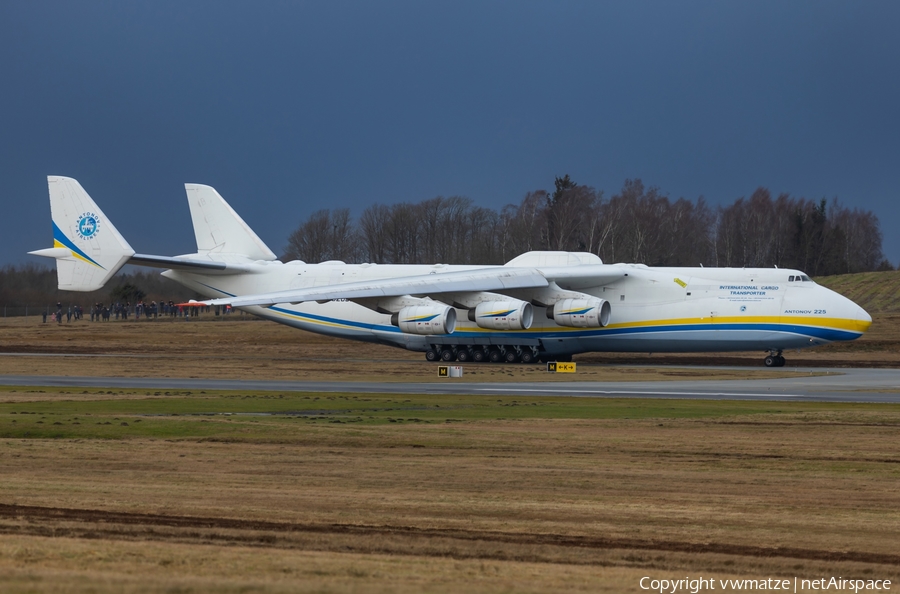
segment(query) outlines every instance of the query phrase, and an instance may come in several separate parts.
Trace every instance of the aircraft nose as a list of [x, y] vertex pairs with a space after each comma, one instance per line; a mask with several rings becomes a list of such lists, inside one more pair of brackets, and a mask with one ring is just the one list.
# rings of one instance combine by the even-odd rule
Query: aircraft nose
[[872, 321], [872, 317], [861, 307], [857, 306], [857, 312], [855, 317], [858, 329], [860, 332], [864, 332], [868, 330], [871, 325]]

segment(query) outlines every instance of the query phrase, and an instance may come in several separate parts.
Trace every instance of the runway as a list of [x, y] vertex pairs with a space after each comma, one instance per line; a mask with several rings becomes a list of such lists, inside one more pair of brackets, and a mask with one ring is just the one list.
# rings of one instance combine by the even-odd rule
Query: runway
[[693, 381], [588, 382], [584, 381], [535, 383], [471, 382], [461, 379], [449, 379], [438, 382], [396, 382], [374, 383], [350, 382], [165, 378], [38, 376], [0, 376], [0, 385], [11, 386], [177, 390], [239, 390], [295, 392], [319, 392], [413, 394], [459, 394], [495, 396], [543, 396], [734, 400], [806, 401], [814, 402], [900, 403], [900, 369], [835, 369], [822, 376], [823, 368], [791, 369], [797, 375], [775, 379], [715, 380]]

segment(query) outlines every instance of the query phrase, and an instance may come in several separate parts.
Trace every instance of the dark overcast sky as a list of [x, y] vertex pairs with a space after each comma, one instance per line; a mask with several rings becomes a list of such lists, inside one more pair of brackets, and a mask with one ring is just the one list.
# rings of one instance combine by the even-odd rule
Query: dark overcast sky
[[760, 186], [812, 199], [838, 197], [844, 204], [874, 211], [881, 219], [885, 252], [895, 265], [900, 261], [900, 207], [900, 2], [670, 2], [222, 2], [0, 1], [0, 198], [6, 223], [0, 237], [0, 265], [39, 260], [23, 252], [51, 246], [46, 174], [77, 178], [138, 252], [169, 255], [196, 251], [183, 182], [213, 184], [277, 254], [284, 248], [288, 234], [315, 209], [349, 206], [356, 216], [371, 202], [417, 201], [439, 195], [463, 195], [492, 208], [519, 202], [527, 191], [552, 188], [554, 176], [569, 173], [575, 181], [615, 194], [626, 178], [640, 178], [675, 198], [703, 196], [714, 204], [729, 203]]

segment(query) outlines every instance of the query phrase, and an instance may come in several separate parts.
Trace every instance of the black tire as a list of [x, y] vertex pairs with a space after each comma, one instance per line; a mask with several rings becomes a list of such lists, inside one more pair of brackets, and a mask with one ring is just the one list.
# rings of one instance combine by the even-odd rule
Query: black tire
[[474, 349], [472, 355], [472, 360], [477, 363], [481, 363], [487, 361], [487, 355], [484, 350], [479, 348], [480, 349]]
[[457, 351], [457, 355], [456, 357], [459, 362], [466, 362], [471, 361], [472, 357], [472, 353], [466, 349], [461, 349]]
[[509, 349], [504, 353], [503, 360], [507, 363], [515, 363], [519, 361], [519, 356], [517, 352], [513, 349]]
[[441, 360], [445, 362], [451, 362], [455, 360], [456, 356], [454, 352], [450, 349], [446, 349], [441, 352]]
[[439, 356], [437, 352], [433, 349], [428, 349], [425, 353], [426, 360], [430, 362], [438, 361], [439, 357]]
[[498, 363], [502, 361], [502, 353], [496, 349], [492, 349], [488, 354], [488, 360], [493, 363]]
[[530, 364], [535, 361], [535, 357], [533, 352], [529, 349], [524, 349], [521, 354], [520, 358], [522, 363], [526, 364]]
[[764, 360], [764, 365], [767, 367], [776, 367], [777, 365], [777, 359], [775, 356], [769, 355]]
[[779, 355], [777, 358], [777, 367], [784, 367], [786, 362], [786, 359], [782, 356]]

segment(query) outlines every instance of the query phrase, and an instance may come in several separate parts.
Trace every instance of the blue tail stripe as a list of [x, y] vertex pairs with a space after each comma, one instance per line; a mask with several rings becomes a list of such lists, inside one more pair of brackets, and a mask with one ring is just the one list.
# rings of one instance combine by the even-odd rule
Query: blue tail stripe
[[95, 261], [73, 243], [62, 231], [55, 222], [52, 222], [53, 228], [53, 239], [63, 245], [79, 256], [87, 260], [98, 267], [105, 269], [105, 268]]

